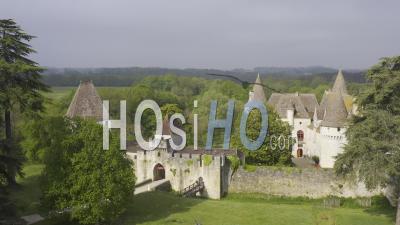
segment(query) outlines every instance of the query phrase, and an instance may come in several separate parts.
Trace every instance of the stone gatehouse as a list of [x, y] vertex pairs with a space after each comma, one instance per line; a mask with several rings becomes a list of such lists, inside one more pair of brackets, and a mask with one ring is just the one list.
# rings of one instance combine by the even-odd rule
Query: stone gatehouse
[[163, 179], [169, 180], [172, 190], [180, 192], [194, 183], [200, 178], [204, 181], [204, 189], [199, 195], [213, 199], [219, 199], [228, 192], [230, 168], [230, 162], [225, 158], [229, 155], [237, 155], [237, 152], [233, 150], [194, 150], [189, 148], [179, 151], [174, 152], [172, 149], [160, 148], [150, 151], [146, 151], [135, 145], [128, 145], [127, 155], [134, 161], [135, 167], [135, 172], [137, 179], [137, 184], [149, 180], [155, 181]]

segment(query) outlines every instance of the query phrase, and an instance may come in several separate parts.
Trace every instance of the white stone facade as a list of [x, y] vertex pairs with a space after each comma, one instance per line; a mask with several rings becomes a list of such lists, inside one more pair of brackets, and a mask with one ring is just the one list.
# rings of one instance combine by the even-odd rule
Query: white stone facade
[[[343, 152], [343, 148], [347, 141], [345, 136], [347, 119], [356, 113], [357, 108], [353, 102], [353, 98], [347, 94], [346, 86], [342, 72], [339, 71], [332, 89], [327, 91], [319, 104], [314, 94], [285, 93], [286, 94], [276, 93], [272, 94], [268, 102], [276, 111], [282, 120], [288, 123], [292, 128], [291, 137], [297, 141], [293, 146], [292, 156], [296, 157], [310, 157], [317, 156], [319, 159], [319, 165], [323, 168], [333, 168], [336, 156]], [[249, 94], [249, 100], [256, 100], [263, 101], [264, 97], [255, 97], [258, 96], [263, 96], [264, 92], [259, 88], [262, 86], [260, 78], [258, 76], [253, 89]]]
[[[335, 158], [338, 154], [343, 152], [343, 147], [346, 143], [346, 135], [345, 137], [346, 127], [326, 127], [322, 126], [314, 127], [314, 123], [311, 122], [311, 119], [294, 119], [294, 122], [292, 132], [292, 138], [296, 138], [296, 142], [293, 146], [293, 150], [292, 155], [295, 157], [302, 157], [306, 156], [310, 157], [314, 156], [318, 156], [320, 160], [320, 164], [319, 165], [323, 168], [333, 168], [335, 162]], [[304, 132], [303, 141], [299, 140], [298, 132]]]

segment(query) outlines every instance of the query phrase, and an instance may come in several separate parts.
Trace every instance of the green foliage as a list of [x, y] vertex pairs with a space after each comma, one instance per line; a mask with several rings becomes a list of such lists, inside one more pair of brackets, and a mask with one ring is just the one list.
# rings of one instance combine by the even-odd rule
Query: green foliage
[[358, 103], [362, 106], [364, 110], [373, 110], [377, 109], [384, 110], [388, 111], [394, 115], [400, 115], [400, 56], [390, 57], [392, 58], [387, 57], [382, 59], [379, 63], [371, 68], [367, 73], [367, 80], [372, 83], [369, 87], [362, 92], [358, 98]]
[[125, 210], [125, 205], [127, 201], [133, 194], [135, 179], [132, 167], [132, 163], [119, 149], [115, 139], [110, 150], [102, 150], [102, 131], [101, 127], [94, 123], [84, 125], [80, 134], [80, 138], [84, 141], [84, 145], [81, 151], [75, 154], [72, 160], [72, 169], [67, 182], [72, 184], [70, 191], [71, 199], [66, 202], [66, 206], [72, 208], [72, 218], [78, 219], [83, 224], [89, 224], [113, 221]]
[[177, 104], [166, 104], [160, 107], [163, 117], [165, 117], [170, 118], [173, 114], [178, 113], [182, 113], [182, 108], [181, 110]]
[[186, 160], [186, 163], [188, 167], [192, 166], [194, 162], [192, 159], [188, 159], [190, 160]]
[[[193, 120], [193, 113], [197, 113], [199, 120], [199, 146], [205, 146], [207, 135], [208, 122], [211, 102], [213, 100], [217, 100], [217, 119], [221, 119], [226, 118], [227, 106], [229, 100], [231, 99], [235, 100], [234, 122], [240, 118], [244, 103], [247, 101], [248, 91], [244, 89], [238, 84], [231, 81], [219, 80], [214, 80], [208, 82], [206, 89], [196, 98], [198, 101], [198, 107], [190, 116], [188, 120], [191, 121]], [[223, 143], [223, 135], [224, 129], [216, 129], [214, 133], [213, 144], [213, 148], [221, 148]], [[239, 122], [235, 122], [234, 127], [239, 126]]]
[[19, 188], [10, 188], [9, 195], [16, 208], [17, 215], [21, 216], [28, 215], [36, 213], [47, 213], [47, 209], [43, 208], [40, 204], [40, 200], [42, 196], [39, 179], [42, 172], [44, 166], [41, 164], [34, 164], [28, 163], [23, 166], [24, 177], [17, 177], [17, 181], [19, 184]]
[[313, 157], [312, 155], [312, 159], [316, 165], [319, 165], [320, 160], [319, 157], [314, 155]]
[[244, 170], [246, 170], [248, 172], [255, 172], [257, 170], [257, 166], [248, 164], [246, 164], [243, 166]]
[[204, 166], [209, 166], [212, 162], [213, 160], [211, 155], [205, 155], [204, 154], [203, 159]]
[[[150, 192], [135, 196], [130, 206], [118, 224], [151, 224], [155, 225], [162, 224], [193, 224], [197, 223], [206, 224], [236, 224], [241, 225], [250, 224], [254, 225], [269, 224], [279, 225], [296, 224], [340, 224], [363, 225], [388, 225], [393, 224], [393, 211], [390, 207], [382, 209], [377, 207], [366, 209], [358, 207], [345, 207], [330, 209], [321, 209], [321, 199], [316, 200], [301, 198], [283, 198], [272, 196], [257, 199], [250, 195], [234, 194], [230, 194], [225, 198], [218, 201], [189, 198], [180, 198], [170, 193], [160, 192]], [[335, 219], [334, 223], [327, 223], [326, 219], [327, 217]], [[167, 207], [172, 205], [175, 207]]]
[[63, 142], [65, 142], [65, 137], [71, 135], [73, 130], [68, 127], [69, 122], [66, 118], [60, 117], [45, 117], [39, 120], [32, 120], [27, 122], [24, 126], [23, 132], [24, 138], [22, 145], [24, 149], [26, 155], [29, 160], [33, 161], [42, 162], [45, 160], [49, 161], [55, 157], [57, 153], [57, 149], [62, 148]]
[[17, 132], [13, 130], [16, 126], [10, 116], [22, 113], [27, 116], [34, 117], [38, 117], [37, 112], [43, 111], [43, 105], [44, 99], [40, 91], [47, 91], [47, 86], [42, 83], [40, 73], [44, 69], [40, 67], [36, 63], [28, 58], [30, 54], [35, 52], [28, 43], [34, 37], [26, 33], [11, 19], [0, 20], [0, 113], [4, 115], [4, 127], [4, 141], [3, 138], [3, 133], [1, 133], [0, 140], [0, 181], [5, 178], [8, 183], [15, 183], [15, 177], [17, 173], [21, 174], [22, 154], [19, 146]]
[[229, 159], [230, 164], [230, 168], [231, 168], [233, 172], [237, 171], [237, 169], [238, 169], [240, 165], [240, 161], [238, 157], [234, 155], [230, 155], [232, 156], [227, 156], [228, 161]]
[[[235, 135], [231, 145], [235, 147], [246, 153], [246, 164], [261, 165], [291, 165], [291, 153], [292, 141], [290, 131], [290, 127], [286, 122], [281, 121], [279, 117], [273, 108], [267, 106], [268, 114], [268, 132], [267, 136], [262, 145], [258, 150], [252, 151], [245, 149], [241, 143], [240, 139], [239, 126], [237, 127]], [[247, 122], [246, 132], [249, 139], [254, 140], [258, 137], [261, 126], [261, 115], [258, 111], [254, 110], [250, 112]], [[279, 148], [278, 137], [281, 136], [288, 141], [282, 149]]]
[[400, 133], [400, 56], [391, 58], [383, 58], [380, 63], [374, 66], [367, 72], [367, 79], [373, 83], [362, 92], [358, 98], [360, 112], [359, 116], [354, 117], [346, 134], [348, 141], [344, 153], [338, 156], [335, 166], [337, 174], [342, 175], [353, 176], [357, 173], [359, 179], [365, 182], [368, 188], [374, 188], [395, 182], [399, 188], [400, 174], [400, 151], [398, 147], [400, 143], [398, 138]]
[[346, 133], [348, 143], [344, 149], [344, 153], [339, 155], [335, 164], [335, 171], [339, 175], [355, 178], [365, 183], [368, 189], [390, 185], [394, 188], [394, 193], [390, 193], [398, 197], [396, 224], [400, 224], [400, 138], [400, 56], [389, 58], [384, 58], [376, 65], [371, 68], [367, 74], [367, 78], [372, 84], [359, 95], [358, 99], [360, 114], [352, 119], [350, 126]]
[[37, 130], [33, 133], [34, 137], [41, 137], [32, 152], [43, 151], [41, 160], [44, 162], [45, 166], [41, 183], [43, 188], [43, 204], [52, 209], [62, 210], [67, 209], [72, 209], [71, 218], [76, 219], [83, 224], [91, 224], [114, 221], [124, 210], [126, 202], [133, 194], [135, 179], [132, 167], [132, 163], [126, 156], [124, 152], [119, 150], [118, 140], [111, 134], [110, 150], [102, 150], [102, 127], [93, 121], [71, 120], [60, 117], [51, 117], [43, 120]]

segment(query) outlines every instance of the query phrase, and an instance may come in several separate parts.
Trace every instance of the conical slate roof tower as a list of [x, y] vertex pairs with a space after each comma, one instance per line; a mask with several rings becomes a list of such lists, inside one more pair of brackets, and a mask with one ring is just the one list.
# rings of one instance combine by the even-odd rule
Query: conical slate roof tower
[[340, 93], [335, 92], [331, 92], [327, 95], [326, 100], [326, 107], [324, 112], [324, 116], [321, 125], [327, 127], [343, 127], [345, 123], [348, 116], [348, 113], [346, 108], [342, 97]]
[[347, 95], [348, 94], [346, 85], [342, 71], [343, 70], [339, 70], [337, 75], [336, 78], [335, 82], [332, 89], [332, 92], [337, 92], [343, 95]]
[[102, 101], [95, 88], [91, 81], [81, 81], [81, 82], [69, 106], [66, 116], [72, 118], [76, 117], [87, 118], [92, 118], [98, 121], [102, 121]]
[[263, 89], [261, 78], [260, 80], [260, 76], [258, 73], [257, 78], [253, 87], [253, 92], [251, 101], [252, 100], [260, 101], [262, 102], [266, 102], [266, 97], [264, 91], [264, 87]]
[[352, 110], [352, 96], [348, 95], [346, 84], [343, 74], [341, 70], [339, 70], [334, 83], [333, 88], [329, 91], [325, 91], [325, 92], [321, 101], [320, 106], [318, 117], [322, 119], [321, 126], [332, 127], [343, 127], [348, 117]]

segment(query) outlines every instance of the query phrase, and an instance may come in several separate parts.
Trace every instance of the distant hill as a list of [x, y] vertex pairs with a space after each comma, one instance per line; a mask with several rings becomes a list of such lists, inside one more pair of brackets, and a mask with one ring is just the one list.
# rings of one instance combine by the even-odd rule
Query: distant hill
[[[312, 67], [257, 67], [252, 70], [239, 69], [229, 70], [203, 69], [195, 69], [191, 68], [181, 69], [149, 67], [105, 68], [49, 68], [44, 72], [43, 81], [50, 86], [77, 86], [81, 80], [92, 80], [98, 86], [129, 86], [142, 79], [147, 76], [159, 76], [167, 74], [174, 74], [178, 76], [193, 76], [202, 77], [206, 79], [221, 79], [221, 77], [215, 77], [207, 75], [207, 73], [214, 73], [234, 75], [240, 79], [253, 82], [258, 72], [263, 77], [272, 77], [278, 79], [307, 79], [316, 76], [320, 76], [329, 81], [337, 72], [337, 69], [317, 66]], [[345, 69], [344, 74], [346, 79], [350, 82], [365, 82], [363, 71], [352, 70], [348, 72]]]
[[328, 74], [337, 72], [337, 69], [319, 66], [313, 66], [309, 67], [258, 67], [254, 68], [254, 72], [259, 72], [263, 74], [267, 74], [294, 75], [303, 75], [324, 74]]

